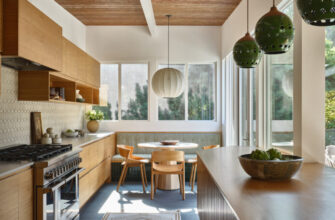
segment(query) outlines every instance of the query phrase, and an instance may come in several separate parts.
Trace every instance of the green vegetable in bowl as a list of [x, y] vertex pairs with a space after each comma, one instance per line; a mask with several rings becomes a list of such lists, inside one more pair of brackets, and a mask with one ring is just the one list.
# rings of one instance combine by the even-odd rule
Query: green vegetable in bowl
[[70, 129], [67, 129], [66, 132], [69, 133], [73, 133], [74, 131]]
[[276, 149], [272, 148], [268, 150], [267, 153], [269, 154], [270, 158], [270, 160], [273, 160], [277, 159], [282, 160], [282, 154]]
[[284, 160], [283, 156], [282, 155], [277, 149], [272, 148], [267, 151], [259, 150], [259, 149], [252, 151], [250, 158], [252, 159], [259, 160]]
[[251, 153], [251, 159], [260, 160], [270, 160], [270, 156], [269, 155], [266, 151], [258, 150], [259, 149], [255, 150]]

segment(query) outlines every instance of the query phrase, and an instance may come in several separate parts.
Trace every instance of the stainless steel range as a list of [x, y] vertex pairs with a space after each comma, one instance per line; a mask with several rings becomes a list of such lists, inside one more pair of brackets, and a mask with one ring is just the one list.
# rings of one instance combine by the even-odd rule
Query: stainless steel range
[[6, 148], [0, 151], [0, 160], [12, 161], [23, 160], [27, 160], [34, 161], [34, 183], [35, 219], [40, 220], [62, 220], [75, 219], [79, 218], [79, 173], [85, 169], [79, 167], [81, 160], [79, 156], [80, 148], [73, 150], [71, 145], [19, 145]]

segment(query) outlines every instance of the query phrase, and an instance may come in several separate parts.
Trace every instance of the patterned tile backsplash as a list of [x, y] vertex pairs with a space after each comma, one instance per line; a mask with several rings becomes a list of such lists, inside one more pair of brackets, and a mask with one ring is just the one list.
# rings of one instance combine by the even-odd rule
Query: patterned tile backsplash
[[24, 143], [30, 143], [30, 112], [42, 112], [42, 125], [44, 130], [49, 127], [53, 127], [55, 132], [59, 134], [60, 132], [69, 128], [72, 129], [83, 129], [83, 118], [85, 109], [84, 105], [70, 104], [50, 103], [46, 102], [22, 101], [17, 101], [18, 93], [18, 74], [15, 70], [2, 66], [1, 69], [2, 72], [1, 77], [0, 112], [0, 147], [1, 147], [13, 144]]

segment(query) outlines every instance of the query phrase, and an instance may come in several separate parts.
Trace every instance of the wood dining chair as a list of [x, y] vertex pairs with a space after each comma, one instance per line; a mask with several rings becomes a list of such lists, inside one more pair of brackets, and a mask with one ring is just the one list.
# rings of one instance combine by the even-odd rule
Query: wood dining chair
[[[191, 190], [194, 191], [194, 185], [196, 176], [197, 168], [197, 158], [191, 158], [187, 160], [186, 159], [186, 163], [192, 164], [192, 167], [190, 176], [189, 185], [191, 186]], [[215, 149], [220, 147], [220, 145], [210, 145], [208, 146], [204, 146], [202, 149], [204, 150]]]
[[151, 199], [153, 200], [154, 199], [154, 195], [156, 192], [157, 187], [158, 183], [158, 176], [161, 175], [166, 175], [177, 174], [179, 178], [180, 190], [181, 195], [182, 193], [182, 199], [185, 200], [185, 167], [184, 152], [182, 151], [154, 151], [153, 153], [152, 151], [151, 164]]
[[121, 164], [123, 167], [119, 181], [117, 187], [117, 192], [119, 192], [120, 185], [123, 185], [127, 174], [128, 168], [133, 167], [140, 167], [141, 177], [143, 189], [144, 194], [146, 192], [145, 187], [148, 185], [147, 180], [145, 166], [146, 163], [149, 163], [149, 160], [141, 157], [134, 156], [133, 153], [134, 148], [133, 146], [121, 145], [117, 145], [117, 147], [121, 156], [125, 159]]

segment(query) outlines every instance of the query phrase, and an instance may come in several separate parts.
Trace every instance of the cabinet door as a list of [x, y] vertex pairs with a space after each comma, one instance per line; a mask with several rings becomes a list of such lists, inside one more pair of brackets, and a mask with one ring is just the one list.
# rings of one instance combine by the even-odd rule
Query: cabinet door
[[0, 181], [0, 219], [19, 219], [28, 220], [33, 219], [33, 174], [32, 169], [29, 169], [13, 176], [8, 177]]
[[86, 59], [86, 66], [87, 64], [86, 73], [86, 77], [87, 83], [97, 88], [101, 87], [100, 86], [100, 63], [90, 56], [87, 56]]
[[[2, 44], [3, 38], [2, 40], [3, 32], [3, 17], [4, 16], [0, 16], [0, 53], [1, 53], [3, 49]], [[2, 15], [3, 13], [3, 0], [0, 0], [0, 14]]]
[[3, 16], [4, 22], [3, 26], [4, 30], [3, 41], [3, 54], [10, 56], [18, 56], [45, 66], [58, 71], [62, 71], [62, 28], [30, 3], [26, 0], [3, 0], [4, 11]]

